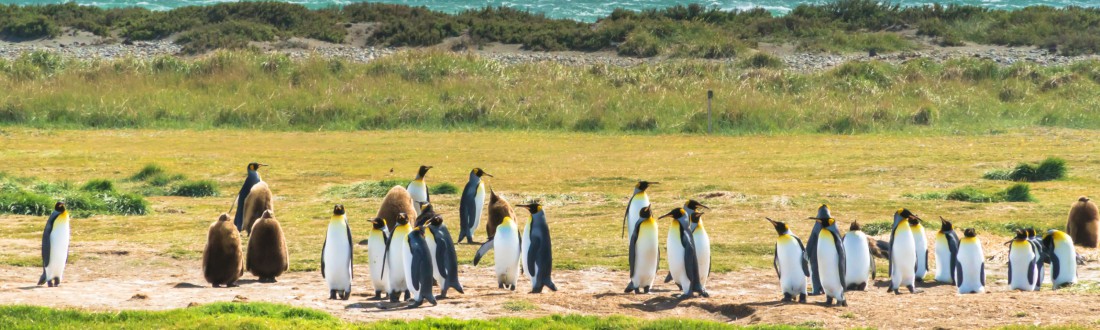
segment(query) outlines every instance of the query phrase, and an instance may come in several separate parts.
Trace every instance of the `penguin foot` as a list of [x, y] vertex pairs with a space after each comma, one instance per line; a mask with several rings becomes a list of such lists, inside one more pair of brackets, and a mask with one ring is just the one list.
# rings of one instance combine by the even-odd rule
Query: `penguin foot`
[[710, 297], [709, 293], [705, 291], [701, 291], [700, 294], [701, 296], [705, 298], [709, 298]]
[[847, 301], [845, 300], [840, 300], [838, 303], [839, 306], [848, 307]]
[[408, 309], [413, 309], [421, 306], [423, 301], [421, 300], [417, 300], [410, 304], [405, 308]]
[[784, 293], [784, 295], [782, 299], [781, 298], [781, 302], [792, 302], [793, 300], [793, 296], [788, 293]]
[[922, 291], [917, 290], [914, 285], [908, 285], [907, 288], [911, 294], [914, 294], [920, 292]]
[[337, 294], [336, 290], [330, 290], [330, 295], [329, 299], [332, 300], [338, 299], [337, 298]]
[[831, 297], [826, 297], [825, 306], [832, 306], [833, 304], [833, 298]]
[[212, 287], [214, 288], [218, 288], [221, 286], [218, 284], [212, 284]]
[[808, 294], [810, 295], [808, 296], [818, 296], [824, 294], [820, 292], [812, 292]]
[[403, 295], [404, 299], [402, 300], [407, 301], [411, 299], [410, 294], [410, 292], [406, 290]]
[[514, 284], [512, 284], [509, 289], [512, 291], [516, 291], [516, 285]]
[[649, 294], [651, 291], [651, 286], [646, 286], [643, 291], [645, 294]]
[[351, 292], [349, 291], [343, 291], [345, 292], [341, 293], [340, 298], [342, 300], [348, 300], [350, 297]]
[[868, 283], [864, 282], [860, 284], [857, 289], [860, 291], [866, 291], [867, 284]]
[[801, 294], [800, 293], [798, 302], [801, 303], [807, 303], [807, 295], [805, 294]]
[[395, 303], [399, 302], [399, 296], [395, 290], [394, 292], [390, 292], [388, 295], [389, 300], [391, 303]]
[[896, 289], [892, 287], [888, 287], [887, 291], [885, 292], [890, 293], [896, 292], [895, 291]]
[[225, 285], [227, 288], [232, 287], [239, 287], [239, 285], [235, 282], [231, 282], [233, 283], [229, 283]]

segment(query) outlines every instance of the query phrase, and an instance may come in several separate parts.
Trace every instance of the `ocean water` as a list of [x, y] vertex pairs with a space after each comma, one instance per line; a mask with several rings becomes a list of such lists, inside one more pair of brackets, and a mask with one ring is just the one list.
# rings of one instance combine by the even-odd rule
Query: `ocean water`
[[[717, 7], [727, 10], [759, 7], [764, 8], [776, 14], [783, 14], [802, 3], [823, 3], [824, 1], [770, 0], [683, 1], [673, 0], [513, 0], [506, 1], [491, 0], [381, 0], [376, 2], [402, 4], [416, 6], [425, 6], [431, 9], [450, 13], [490, 6], [504, 6], [544, 13], [550, 17], [561, 18], [570, 18], [585, 21], [593, 21], [608, 14], [617, 7], [635, 10], [667, 7], [679, 4], [699, 3], [711, 7]], [[923, 0], [895, 0], [891, 2], [907, 6], [916, 6], [933, 3], [978, 5], [996, 9], [1016, 9], [1034, 5], [1044, 5], [1057, 7], [1074, 6], [1100, 7], [1100, 0], [943, 0], [939, 1]], [[166, 10], [183, 6], [212, 4], [222, 2], [237, 2], [234, 0], [77, 0], [78, 4], [92, 5], [104, 7], [130, 7], [135, 6], [158, 10]], [[301, 4], [311, 8], [321, 8], [344, 5], [359, 2], [346, 0], [294, 0], [289, 2]], [[66, 2], [54, 0], [0, 0], [0, 4], [42, 4]]]

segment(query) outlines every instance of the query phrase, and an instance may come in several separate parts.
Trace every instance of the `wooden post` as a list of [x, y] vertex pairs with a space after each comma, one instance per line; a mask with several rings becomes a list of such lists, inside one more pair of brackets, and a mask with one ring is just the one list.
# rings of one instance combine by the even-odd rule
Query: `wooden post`
[[708, 134], [712, 134], [712, 119], [711, 102], [713, 98], [713, 90], [708, 90], [707, 93], [707, 103], [708, 125]]

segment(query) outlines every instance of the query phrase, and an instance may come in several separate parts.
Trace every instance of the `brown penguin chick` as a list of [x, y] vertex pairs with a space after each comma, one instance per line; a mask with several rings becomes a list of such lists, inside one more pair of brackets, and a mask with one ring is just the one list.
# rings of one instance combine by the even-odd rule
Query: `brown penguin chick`
[[247, 269], [263, 283], [271, 283], [276, 282], [275, 277], [279, 276], [289, 268], [288, 254], [285, 239], [279, 223], [273, 216], [272, 211], [265, 211], [253, 225], [248, 245], [246, 263]]
[[215, 287], [222, 285], [229, 287], [235, 287], [238, 279], [244, 274], [244, 261], [241, 244], [241, 238], [231, 218], [226, 214], [222, 214], [209, 228], [208, 241], [203, 253], [203, 262], [202, 267], [205, 279]]
[[1066, 231], [1076, 245], [1091, 248], [1096, 248], [1098, 244], [1098, 230], [1100, 226], [1100, 215], [1098, 215], [1098, 210], [1097, 205], [1090, 201], [1088, 197], [1082, 196], [1073, 205], [1069, 213]]
[[395, 186], [388, 191], [375, 218], [381, 218], [386, 220], [386, 226], [391, 234], [394, 230], [395, 226], [397, 225], [395, 219], [397, 219], [399, 214], [403, 213], [409, 215], [414, 215], [418, 214], [412, 200], [411, 196], [408, 192], [405, 187], [399, 186]]
[[269, 210], [273, 211], [273, 195], [267, 183], [262, 181], [252, 186], [246, 198], [244, 206], [244, 222], [242, 228], [251, 235], [251, 229], [254, 222], [262, 216], [264, 212]]
[[486, 230], [488, 239], [492, 239], [495, 235], [496, 230], [506, 216], [512, 219], [520, 219], [515, 215], [514, 210], [509, 202], [490, 188], [490, 201], [488, 211], [488, 221], [486, 225]]

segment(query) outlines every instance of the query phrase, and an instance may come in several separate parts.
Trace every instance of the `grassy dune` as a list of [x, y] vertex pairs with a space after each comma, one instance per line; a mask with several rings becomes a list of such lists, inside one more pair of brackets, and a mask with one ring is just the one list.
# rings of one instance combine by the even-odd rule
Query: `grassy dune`
[[[848, 136], [796, 135], [732, 137], [702, 137], [685, 135], [625, 136], [545, 132], [426, 132], [401, 130], [357, 132], [274, 132], [231, 130], [192, 131], [102, 130], [35, 130], [6, 128], [0, 138], [0, 161], [10, 175], [80, 183], [97, 178], [128, 178], [148, 163], [158, 163], [168, 171], [193, 179], [214, 181], [225, 195], [203, 198], [148, 196], [153, 212], [144, 216], [102, 215], [74, 220], [73, 240], [139, 246], [198, 265], [208, 225], [229, 208], [244, 176], [244, 165], [253, 160], [267, 163], [262, 175], [276, 193], [275, 210], [286, 232], [293, 270], [317, 270], [325, 223], [333, 203], [346, 204], [356, 240], [366, 239], [367, 219], [374, 216], [381, 198], [337, 198], [325, 191], [359, 181], [410, 180], [421, 163], [436, 166], [428, 175], [429, 183], [464, 184], [470, 168], [479, 165], [495, 176], [487, 182], [514, 203], [535, 197], [544, 201], [554, 238], [557, 269], [627, 268], [627, 242], [619, 238], [623, 209], [635, 179], [663, 182], [650, 192], [656, 210], [666, 211], [693, 197], [714, 208], [704, 220], [714, 243], [714, 269], [719, 272], [771, 269], [773, 233], [764, 216], [790, 221], [798, 233], [806, 234], [812, 224], [804, 219], [821, 203], [829, 203], [844, 228], [853, 219], [865, 224], [886, 222], [897, 207], [909, 207], [929, 221], [943, 215], [961, 227], [978, 227], [983, 236], [1004, 237], [1019, 227], [1063, 228], [1069, 205], [1081, 195], [1095, 195], [1100, 182], [1100, 164], [1093, 151], [1100, 150], [1094, 130], [1036, 129], [979, 136], [879, 134]], [[987, 191], [1002, 191], [1015, 183], [981, 178], [988, 170], [1010, 168], [1021, 162], [1036, 162], [1049, 156], [1065, 158], [1069, 171], [1066, 179], [1029, 183], [1034, 202], [976, 203], [921, 196], [966, 187]], [[0, 239], [40, 240], [43, 216], [0, 215]], [[449, 227], [457, 228], [458, 195], [432, 196]], [[36, 262], [36, 248], [5, 250], [0, 263], [26, 266]], [[469, 263], [477, 246], [464, 244], [457, 247], [461, 263]], [[478, 229], [475, 239], [484, 240], [484, 229]], [[365, 262], [366, 253], [359, 253], [357, 262]]]
[[626, 68], [604, 66], [576, 67], [545, 63], [508, 66], [471, 55], [416, 51], [402, 53], [367, 64], [317, 59], [294, 61], [285, 56], [223, 51], [196, 61], [169, 57], [145, 60], [131, 59], [113, 62], [65, 60], [48, 53], [33, 53], [11, 62], [0, 61], [0, 124], [44, 128], [241, 128], [271, 130], [373, 130], [403, 128], [434, 130], [463, 130], [467, 129], [655, 133], [697, 133], [706, 131], [705, 90], [715, 90], [713, 121], [718, 134], [803, 133], [983, 134], [1011, 132], [1042, 127], [1100, 128], [1100, 112], [1092, 111], [1100, 105], [1100, 62], [1093, 61], [1060, 67], [1040, 67], [1023, 63], [1003, 68], [990, 60], [960, 59], [941, 64], [921, 59], [897, 65], [877, 62], [852, 62], [826, 72], [804, 74], [766, 68], [745, 68], [774, 62], [756, 57], [743, 63], [676, 61]]

